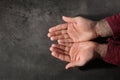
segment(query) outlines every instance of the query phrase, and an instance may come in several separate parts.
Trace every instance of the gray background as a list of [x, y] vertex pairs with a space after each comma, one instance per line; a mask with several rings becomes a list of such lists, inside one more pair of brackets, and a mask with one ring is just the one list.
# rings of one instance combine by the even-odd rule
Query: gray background
[[74, 16], [82, 16], [95, 20], [99, 20], [105, 17], [110, 16], [119, 12], [120, 12], [120, 0], [0, 0], [0, 80], [120, 80], [120, 68], [114, 66], [103, 62], [99, 60], [94, 61], [90, 63], [84, 67], [80, 68], [73, 68], [69, 70], [65, 70], [64, 66], [65, 67], [66, 63], [56, 59], [52, 57], [50, 53], [49, 48], [52, 42], [47, 38], [48, 29], [53, 26], [57, 24], [63, 23], [61, 16], [64, 15], [73, 17]]

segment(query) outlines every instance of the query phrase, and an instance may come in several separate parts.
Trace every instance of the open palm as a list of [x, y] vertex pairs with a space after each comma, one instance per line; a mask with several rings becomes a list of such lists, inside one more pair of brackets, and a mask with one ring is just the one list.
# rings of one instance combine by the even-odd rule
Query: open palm
[[50, 37], [52, 41], [53, 40], [58, 40], [58, 42], [77, 42], [86, 41], [96, 38], [97, 36], [95, 29], [96, 22], [88, 19], [86, 19], [82, 17], [77, 17], [73, 18], [67, 17], [63, 17], [63, 20], [68, 23], [63, 24], [60, 24], [56, 26], [49, 29], [48, 37]]
[[95, 49], [97, 44], [93, 42], [89, 41], [88, 42], [74, 43], [70, 43], [66, 44], [68, 43], [62, 44], [53, 44], [50, 49], [52, 51], [52, 55], [57, 58], [61, 60], [69, 62], [66, 66], [66, 70], [67, 69], [71, 67], [79, 66], [83, 66], [89, 61], [95, 57]]

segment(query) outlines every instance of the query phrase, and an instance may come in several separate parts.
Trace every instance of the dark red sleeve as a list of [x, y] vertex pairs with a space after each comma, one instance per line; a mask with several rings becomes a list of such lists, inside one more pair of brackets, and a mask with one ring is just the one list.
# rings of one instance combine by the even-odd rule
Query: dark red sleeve
[[110, 17], [107, 17], [106, 20], [110, 26], [110, 28], [111, 28], [113, 33], [113, 37], [108, 39], [108, 47], [106, 55], [104, 58], [104, 59], [106, 62], [114, 64], [120, 66], [120, 14], [115, 15]]
[[105, 18], [108, 23], [110, 26], [113, 32], [113, 38], [115, 39], [119, 39], [120, 41], [119, 37], [120, 39], [120, 12], [119, 14], [109, 17]]
[[104, 58], [105, 61], [112, 64], [119, 66], [120, 66], [120, 41], [113, 40], [111, 37], [109, 40], [108, 38], [108, 47], [106, 56]]

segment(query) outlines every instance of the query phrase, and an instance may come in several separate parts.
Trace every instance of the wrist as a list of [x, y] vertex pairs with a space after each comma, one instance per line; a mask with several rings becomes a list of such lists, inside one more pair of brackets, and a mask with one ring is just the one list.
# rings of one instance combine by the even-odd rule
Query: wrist
[[100, 58], [104, 58], [107, 52], [107, 44], [98, 44], [97, 42], [97, 45], [95, 49], [95, 51], [98, 55], [99, 53]]
[[104, 20], [97, 21], [96, 25], [95, 26], [95, 31], [98, 37], [107, 37], [112, 36], [112, 31], [107, 21], [103, 19]]

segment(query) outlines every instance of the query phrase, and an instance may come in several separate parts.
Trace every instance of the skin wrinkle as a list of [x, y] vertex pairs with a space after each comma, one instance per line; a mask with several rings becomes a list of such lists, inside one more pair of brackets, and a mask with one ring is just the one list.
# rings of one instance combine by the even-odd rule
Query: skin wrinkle
[[[74, 34], [74, 38], [76, 34], [77, 35], [75, 28], [72, 26], [71, 25], [71, 30], [73, 30], [75, 35]], [[73, 40], [74, 41], [76, 42], [76, 40], [75, 40], [71, 37]]]
[[60, 31], [58, 32], [55, 31], [55, 35], [60, 35], [62, 33]]
[[[69, 50], [66, 50], [67, 47], [61, 45], [54, 44], [54, 46], [53, 47], [57, 47], [58, 48], [60, 47], [60, 49], [64, 50], [65, 55], [67, 53], [69, 52]], [[65, 49], [65, 50], [64, 49]]]
[[69, 32], [71, 31], [69, 27], [71, 26], [68, 26], [68, 28], [67, 32], [70, 38], [71, 38], [70, 34], [73, 34]]
[[[76, 53], [74, 57], [75, 60], [77, 60], [77, 57], [79, 53], [80, 55], [79, 50], [79, 45], [76, 49]], [[80, 56], [79, 55], [79, 57], [80, 57]]]
[[[75, 26], [74, 27], [72, 26], [74, 28], [75, 32], [79, 33], [77, 29], [77, 26], [76, 26], [77, 24], [74, 22], [74, 23], [70, 23]], [[76, 24], [76, 25], [75, 25]], [[76, 28], [75, 28], [76, 27]]]
[[[77, 24], [76, 22], [72, 24], [75, 26], [75, 27], [73, 27], [78, 34], [79, 33], [78, 30], [76, 30], [77, 29], [77, 26], [76, 26]], [[79, 39], [79, 35], [77, 35], [77, 38]], [[76, 27], [76, 28], [75, 28]]]
[[[73, 27], [73, 31], [74, 30], [76, 35], [74, 35], [78, 37], [79, 40], [79, 38], [77, 34], [79, 32], [74, 28], [76, 27], [71, 26]], [[73, 41], [78, 41], [76, 40], [75, 40]], [[72, 25], [73, 25], [73, 24], [72, 23]]]
[[74, 44], [73, 48], [74, 46], [74, 51], [73, 55], [74, 53], [73, 60], [77, 59], [76, 58], [77, 52], [78, 51], [76, 47], [75, 46]]
[[67, 34], [67, 30], [62, 30], [61, 34]]
[[74, 58], [70, 55], [74, 54], [72, 53], [72, 49], [73, 49], [74, 52], [74, 49], [72, 48], [71, 47], [69, 54], [71, 57], [71, 62], [73, 59]]
[[75, 55], [71, 58], [74, 60], [75, 60], [78, 52], [78, 46], [76, 49], [76, 43], [74, 46], [73, 44], [74, 50], [73, 52], [75, 53], [71, 53]]
[[70, 37], [66, 34], [64, 34], [64, 38], [67, 39]]
[[[74, 30], [73, 27], [70, 25], [72, 24], [69, 24], [68, 29], [68, 34], [73, 41], [74, 41], [71, 36], [71, 35], [76, 32]], [[73, 29], [74, 32], [72, 33], [71, 33]], [[72, 29], [70, 29], [71, 26]]]

